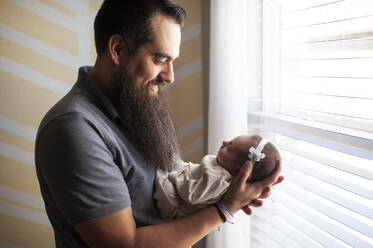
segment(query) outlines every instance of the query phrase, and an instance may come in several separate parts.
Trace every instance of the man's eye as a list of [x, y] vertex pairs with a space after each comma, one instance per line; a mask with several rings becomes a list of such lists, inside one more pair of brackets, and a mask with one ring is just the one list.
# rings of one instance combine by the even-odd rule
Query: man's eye
[[167, 59], [165, 58], [155, 58], [155, 63], [158, 64], [163, 64], [167, 62]]

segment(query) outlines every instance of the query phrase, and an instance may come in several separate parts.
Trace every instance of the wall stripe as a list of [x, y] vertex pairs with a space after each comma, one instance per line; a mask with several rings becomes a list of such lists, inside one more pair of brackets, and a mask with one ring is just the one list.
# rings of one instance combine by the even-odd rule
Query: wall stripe
[[41, 197], [39, 184], [37, 178], [35, 167], [31, 166], [27, 164], [5, 156], [0, 155], [0, 175], [2, 175], [1, 180], [1, 185], [5, 187], [20, 191], [37, 197]]
[[33, 37], [8, 26], [4, 24], [0, 23], [0, 36], [28, 49], [41, 54], [57, 62], [69, 67], [73, 69], [77, 69], [79, 65], [77, 57], [75, 57], [68, 53], [54, 47]]
[[103, 1], [104, 0], [88, 0], [89, 9], [89, 13], [92, 14], [97, 12]]
[[80, 5], [79, 3], [83, 1], [69, 0], [50, 0], [67, 9], [68, 9], [73, 12], [78, 13], [77, 9], [78, 9]]
[[20, 218], [31, 221], [35, 223], [43, 225], [49, 227], [51, 227], [51, 225], [48, 218], [45, 214], [32, 210], [28, 209], [12, 204], [8, 203], [4, 201], [0, 200], [0, 212], [5, 214], [19, 218]]
[[202, 71], [202, 61], [200, 58], [192, 63], [180, 69], [175, 72], [175, 78], [174, 83], [170, 84], [166, 84], [166, 85], [162, 87], [162, 90], [167, 89], [174, 86], [175, 84], [180, 82], [188, 78], [189, 77], [193, 76], [193, 75]]
[[0, 198], [4, 199], [5, 200], [11, 201], [25, 205], [31, 207], [43, 210], [45, 210], [44, 203], [42, 199], [42, 198], [31, 195], [20, 191], [8, 188], [9, 187], [0, 186]]
[[182, 32], [181, 41], [182, 44], [187, 42], [201, 35], [201, 31], [202, 27], [200, 23], [197, 24], [183, 30]]
[[6, 242], [1, 242], [0, 240], [0, 248], [24, 248], [21, 246], [19, 246], [11, 244]]
[[15, 134], [31, 141], [34, 141], [36, 137], [37, 130], [28, 126], [18, 122], [5, 117], [0, 115], [0, 128], [9, 132]]
[[186, 157], [185, 156], [183, 157], [184, 161], [187, 161], [195, 163], [200, 163], [201, 161], [201, 160], [205, 154], [204, 155], [204, 150], [202, 149], [199, 150], [193, 153]]
[[26, 220], [22, 218], [16, 217], [6, 214], [0, 214], [0, 223], [8, 223], [5, 225], [0, 225], [0, 240], [12, 244], [29, 248], [48, 248], [55, 247], [54, 243], [54, 239], [53, 232], [50, 226], [47, 226], [30, 221]]
[[78, 33], [77, 25], [76, 20], [70, 16], [62, 13], [53, 8], [50, 7], [35, 0], [10, 0], [14, 3], [28, 10], [33, 12], [38, 15], [48, 19], [50, 21], [69, 30], [73, 32]]
[[27, 67], [31, 69], [36, 70], [43, 74], [53, 78], [68, 85], [72, 85], [73, 81], [76, 77], [77, 71], [71, 67], [60, 63], [41, 54], [33, 51], [17, 44], [7, 39], [0, 38], [0, 52], [1, 56], [16, 63]]
[[[55, 9], [60, 12], [73, 18], [74, 19], [78, 18], [77, 17], [77, 14], [71, 9], [66, 7], [62, 4], [57, 1], [49, 0], [37, 0], [43, 4]], [[65, 1], [67, 0], [63, 0]]]
[[175, 2], [181, 6], [186, 10], [187, 14], [187, 19], [185, 24], [185, 28], [188, 28], [197, 24], [197, 23], [201, 23], [202, 7], [202, 3], [200, 3], [204, 0], [176, 0]]
[[94, 21], [97, 14], [97, 12], [94, 13], [89, 16], [89, 23], [91, 28], [95, 27], [94, 26]]
[[62, 96], [43, 88], [33, 85], [26, 81], [0, 70], [0, 77], [3, 81], [0, 82], [0, 114], [10, 119], [17, 121], [34, 128], [37, 128], [44, 115]]
[[[203, 154], [203, 132], [201, 137], [201, 135], [200, 135], [202, 131], [198, 132], [198, 136], [199, 135], [197, 139], [195, 139], [195, 135], [191, 135], [194, 133], [199, 130], [202, 130], [203, 126], [203, 116], [200, 116], [185, 124], [181, 126], [176, 129], [178, 138], [183, 152], [182, 151], [182, 156], [185, 161], [190, 161], [199, 162], [199, 160]], [[192, 138], [193, 142], [188, 141]], [[202, 143], [198, 140], [201, 139]], [[196, 155], [197, 151], [199, 153]], [[187, 144], [185, 145], [182, 144]]]
[[196, 130], [187, 136], [180, 140], [180, 144], [181, 148], [183, 148], [192, 143], [203, 136], [203, 129], [198, 129]]
[[174, 63], [174, 68], [176, 71], [202, 58], [198, 55], [203, 52], [202, 51], [202, 42], [200, 38], [195, 38], [197, 39], [193, 39], [188, 42], [184, 43], [180, 48], [180, 58], [182, 57], [183, 59], [177, 59]]
[[26, 151], [17, 147], [1, 142], [0, 143], [0, 155], [19, 161], [31, 166], [34, 166], [34, 154], [31, 152]]
[[[78, 30], [79, 34], [78, 38], [79, 48], [79, 64], [82, 65], [87, 65], [87, 63], [90, 63], [91, 59], [91, 39], [90, 32], [91, 32], [89, 28], [86, 28], [91, 26], [89, 16], [89, 8], [87, 3], [83, 4], [83, 0], [81, 0], [81, 6], [79, 7], [78, 26]], [[84, 1], [87, 2], [87, 0]]]
[[71, 88], [71, 87], [60, 81], [39, 72], [30, 68], [16, 63], [0, 55], [0, 70], [8, 73], [34, 84], [54, 92], [62, 96], [68, 92]]
[[0, 141], [20, 148], [27, 151], [32, 152], [34, 151], [34, 142], [19, 136], [12, 133], [6, 131], [0, 128]]
[[175, 76], [175, 80], [174, 84], [171, 84], [171, 86], [184, 80], [193, 75], [202, 71], [202, 60], [199, 59], [177, 71], [176, 70]]
[[203, 114], [203, 89], [201, 83], [202, 77], [202, 73], [197, 73], [192, 76], [186, 80], [177, 84], [165, 91], [165, 95], [169, 104], [169, 107], [175, 119], [175, 122], [179, 125], [183, 125]]
[[[25, 8], [24, 8], [10, 0], [2, 0], [2, 7], [0, 10], [0, 22], [1, 22], [9, 26], [45, 42], [49, 44], [65, 51], [77, 57], [78, 53], [78, 49], [77, 45], [78, 34], [67, 29], [63, 27], [36, 13]], [[21, 1], [26, 3], [29, 1]]]
[[203, 147], [203, 138], [201, 137], [199, 138], [193, 142], [183, 147], [182, 151], [182, 155], [183, 157], [187, 157], [191, 155], [196, 152], [200, 151]]
[[203, 116], [199, 116], [191, 121], [177, 128], [176, 129], [178, 138], [180, 139], [190, 134], [195, 131], [195, 130], [200, 129], [203, 127]]

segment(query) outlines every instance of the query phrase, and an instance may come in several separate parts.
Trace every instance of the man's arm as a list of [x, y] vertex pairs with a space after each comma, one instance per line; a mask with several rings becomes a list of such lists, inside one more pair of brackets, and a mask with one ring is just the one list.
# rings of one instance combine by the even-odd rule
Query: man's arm
[[139, 247], [150, 248], [157, 247], [161, 248], [168, 247], [188, 247], [195, 243], [221, 223], [221, 220], [214, 206], [203, 209], [190, 216], [170, 222], [152, 226], [137, 228], [133, 219], [131, 206], [122, 210], [110, 215], [106, 216], [87, 222], [75, 225], [77, 231], [89, 247], [127, 248]]
[[[192, 215], [173, 221], [158, 225], [136, 228], [132, 213], [131, 207], [126, 208], [110, 215], [75, 225], [75, 228], [84, 241], [91, 247], [112, 247], [133, 248], [148, 247], [146, 248], [158, 247], [162, 248], [167, 247], [188, 247], [194, 244], [222, 223], [215, 206], [210, 206]], [[281, 165], [279, 164], [275, 172], [269, 177], [261, 181], [252, 184], [246, 183], [252, 171], [252, 163], [247, 162], [241, 169], [237, 177], [233, 179], [232, 183], [222, 200], [234, 213], [245, 206], [253, 200], [263, 196], [267, 190], [279, 180], [279, 174], [281, 170]]]

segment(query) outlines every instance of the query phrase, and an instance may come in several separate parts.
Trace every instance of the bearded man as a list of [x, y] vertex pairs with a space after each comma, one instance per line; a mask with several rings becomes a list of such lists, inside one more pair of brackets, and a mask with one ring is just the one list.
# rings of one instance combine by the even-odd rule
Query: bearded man
[[[172, 83], [174, 79], [173, 62], [179, 55], [182, 26], [186, 15], [184, 10], [169, 0], [105, 0], [95, 19], [95, 42], [98, 56], [94, 67], [80, 67], [77, 81], [71, 91], [65, 96], [46, 114], [39, 127], [35, 148], [35, 160], [38, 178], [47, 213], [54, 230], [56, 247], [188, 247], [195, 243], [220, 224], [222, 220], [221, 214], [216, 207], [210, 206], [190, 216], [163, 224], [156, 207], [152, 195], [156, 167], [170, 172], [180, 159], [180, 153], [171, 116], [159, 90], [162, 84]], [[279, 177], [280, 165], [272, 176], [256, 184], [247, 184], [246, 180], [250, 175], [252, 167], [251, 162], [246, 162], [221, 201], [233, 213], [242, 208], [246, 213], [251, 213], [250, 206], [260, 206], [262, 201], [258, 199], [268, 197], [270, 187], [283, 179]]]

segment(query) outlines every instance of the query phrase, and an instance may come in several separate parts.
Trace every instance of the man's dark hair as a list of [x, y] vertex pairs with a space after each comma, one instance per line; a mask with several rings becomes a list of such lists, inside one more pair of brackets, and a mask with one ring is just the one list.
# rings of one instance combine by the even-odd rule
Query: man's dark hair
[[108, 42], [111, 36], [115, 34], [121, 35], [125, 39], [129, 54], [134, 54], [139, 47], [153, 40], [153, 34], [152, 21], [157, 12], [173, 18], [181, 27], [183, 25], [186, 17], [186, 13], [184, 9], [171, 1], [173, 0], [105, 0], [99, 10], [94, 23], [94, 29], [96, 49], [97, 54], [101, 55], [107, 51], [108, 46]]

